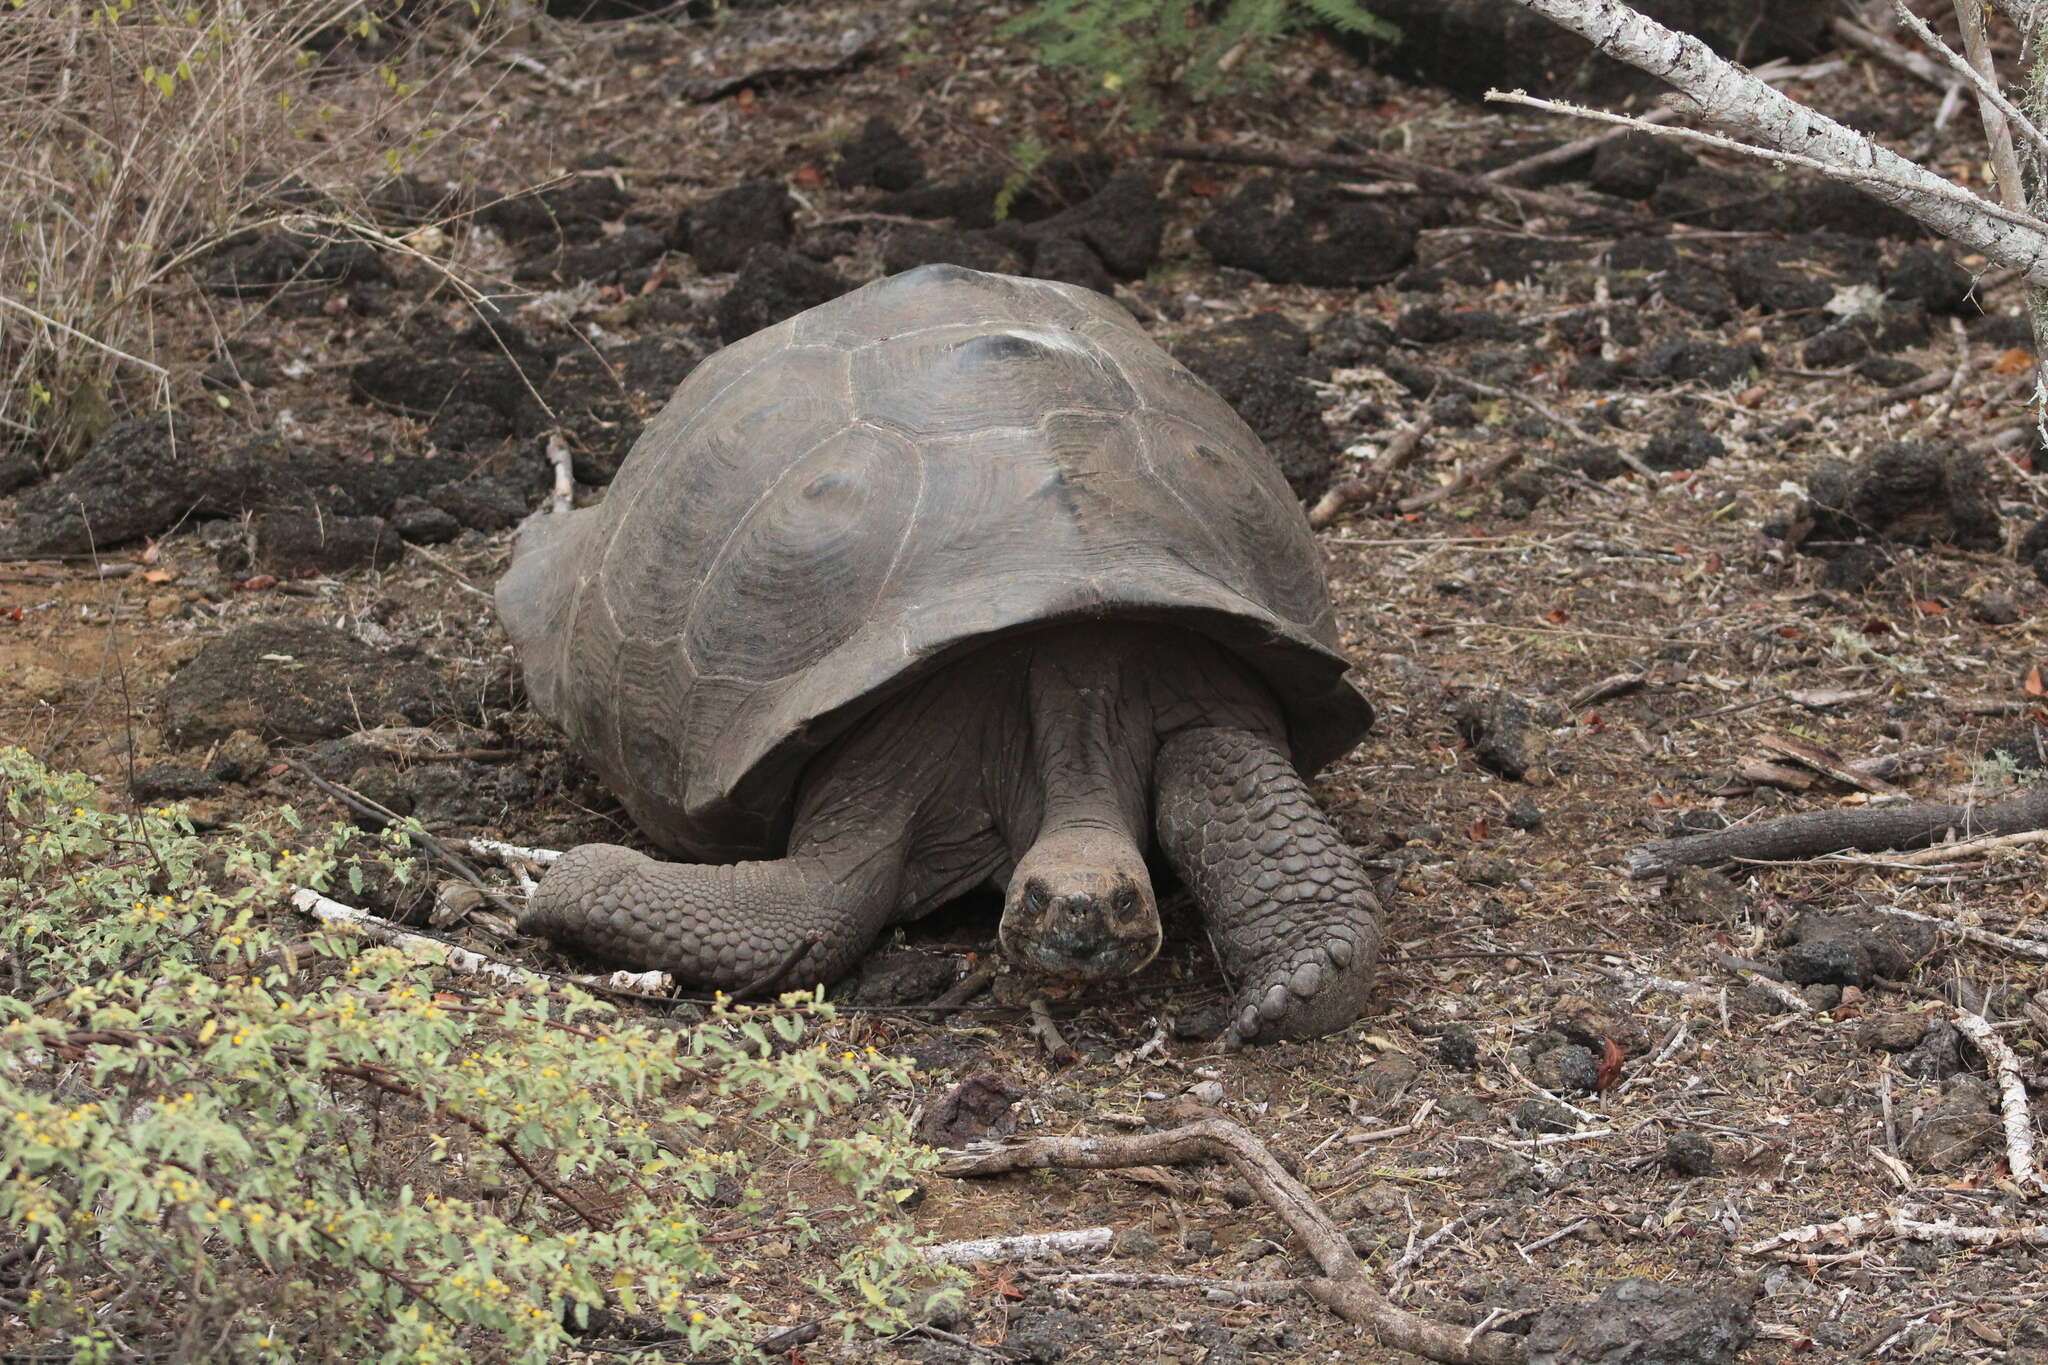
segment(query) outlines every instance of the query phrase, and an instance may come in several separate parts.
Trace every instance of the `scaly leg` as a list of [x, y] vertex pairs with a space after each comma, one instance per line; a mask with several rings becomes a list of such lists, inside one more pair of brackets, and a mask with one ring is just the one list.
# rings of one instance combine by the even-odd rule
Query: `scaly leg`
[[1382, 940], [1380, 908], [1356, 856], [1315, 802], [1288, 757], [1271, 742], [1242, 729], [1200, 728], [1174, 733], [1161, 746], [1154, 771], [1156, 834], [1168, 860], [1192, 892], [1241, 990], [1229, 1037], [1233, 1043], [1322, 1036], [1347, 1026], [1364, 1011]]
[[772, 985], [780, 990], [831, 982], [846, 972], [886, 929], [894, 906], [901, 856], [874, 858], [858, 874], [836, 860], [807, 856], [724, 865], [662, 862], [616, 844], [586, 844], [570, 849], [547, 872], [520, 919], [521, 932], [542, 935], [619, 963], [662, 970], [694, 984], [732, 991], [758, 984], [810, 943]]

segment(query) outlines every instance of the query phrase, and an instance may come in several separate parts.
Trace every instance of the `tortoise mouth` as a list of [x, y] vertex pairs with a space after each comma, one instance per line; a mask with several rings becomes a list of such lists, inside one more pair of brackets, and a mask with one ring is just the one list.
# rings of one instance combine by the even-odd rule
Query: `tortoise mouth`
[[1008, 896], [999, 934], [1006, 956], [1023, 969], [1062, 980], [1088, 982], [1126, 977], [1140, 971], [1158, 952], [1163, 937], [1150, 886], [1123, 876], [1081, 873], [1071, 880], [1075, 883], [1059, 887], [1043, 876], [1019, 877]]

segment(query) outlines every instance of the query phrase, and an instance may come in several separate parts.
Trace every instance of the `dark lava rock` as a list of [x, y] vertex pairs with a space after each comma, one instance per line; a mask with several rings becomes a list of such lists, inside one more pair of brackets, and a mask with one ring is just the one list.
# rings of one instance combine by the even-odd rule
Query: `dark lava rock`
[[1813, 528], [1805, 543], [1851, 541], [1867, 536], [1908, 545], [1952, 544], [1961, 549], [1998, 549], [2003, 542], [2002, 521], [1988, 482], [1987, 461], [1958, 447], [1896, 441], [1878, 448], [1853, 465], [1831, 460], [1817, 464], [1808, 481]]
[[1591, 1049], [1577, 1043], [1548, 1049], [1534, 1058], [1533, 1077], [1538, 1084], [1555, 1093], [1593, 1093], [1598, 1089], [1600, 1067], [1599, 1060]]
[[1658, 378], [1681, 382], [1699, 382], [1711, 387], [1726, 387], [1742, 380], [1763, 363], [1762, 350], [1752, 344], [1729, 346], [1697, 338], [1686, 337], [1671, 340], [1654, 347], [1639, 360], [1637, 370], [1645, 378]]
[[667, 248], [664, 237], [645, 227], [631, 226], [580, 245], [572, 244], [521, 264], [513, 274], [518, 282], [569, 285], [585, 282], [616, 284], [659, 259]]
[[868, 954], [853, 973], [835, 986], [833, 997], [864, 1006], [921, 1005], [930, 1002], [952, 986], [959, 972], [954, 956], [905, 948], [887, 948]]
[[1249, 270], [1273, 282], [1334, 286], [1368, 285], [1390, 279], [1413, 259], [1416, 231], [1391, 208], [1343, 195], [1332, 181], [1309, 176], [1290, 181], [1273, 176], [1254, 179], [1224, 203], [1196, 231], [1197, 240], [1219, 263]]
[[1378, 319], [1347, 311], [1332, 315], [1314, 334], [1310, 355], [1318, 362], [1333, 369], [1348, 368], [1378, 360], [1394, 340], [1392, 329]]
[[1516, 798], [1510, 805], [1504, 817], [1510, 827], [1521, 831], [1532, 832], [1542, 827], [1544, 816], [1542, 809], [1527, 795]]
[[1106, 294], [1114, 289], [1113, 278], [1093, 249], [1078, 238], [1066, 236], [1036, 238], [1032, 243], [1031, 262], [1027, 270], [1031, 277], [1059, 281]]
[[575, 479], [590, 485], [607, 484], [640, 434], [645, 421], [663, 406], [703, 357], [700, 345], [683, 332], [650, 335], [602, 351], [576, 350], [561, 358], [541, 393], [556, 416], [563, 436], [571, 451]]
[[1908, 384], [1925, 376], [1925, 368], [1913, 362], [1892, 356], [1872, 355], [1857, 363], [1853, 372], [1873, 383], [1886, 387], [1895, 387]]
[[1218, 1004], [1173, 1016], [1169, 1029], [1175, 1038], [1184, 1041], [1206, 1041], [1219, 1037], [1231, 1023], [1229, 1006]]
[[[1483, 0], [1376, 0], [1365, 8], [1400, 31], [1399, 42], [1389, 43], [1362, 34], [1332, 32], [1333, 39], [1379, 69], [1440, 86], [1475, 100], [1494, 87], [1584, 98], [1652, 88], [1654, 81], [1635, 69], [1598, 54], [1590, 43], [1528, 11]], [[1636, 8], [1667, 26], [1697, 35], [1718, 51], [1753, 64], [1778, 56], [1808, 58], [1826, 49], [1830, 6], [1820, 0], [1643, 0]]]
[[1958, 1075], [1946, 1082], [1943, 1100], [1909, 1126], [1900, 1143], [1901, 1156], [1918, 1169], [1935, 1173], [1952, 1173], [1966, 1170], [1992, 1149], [2001, 1137], [2001, 1125], [1996, 1112], [1996, 1094], [1976, 1076]]
[[1546, 778], [1549, 740], [1544, 721], [1539, 719], [1531, 703], [1499, 687], [1464, 695], [1451, 711], [1461, 736], [1475, 748], [1474, 758], [1481, 766], [1511, 780]]
[[885, 273], [892, 275], [927, 264], [948, 264], [991, 273], [1020, 273], [1024, 268], [1023, 258], [1006, 245], [984, 233], [971, 233], [913, 224], [897, 224], [890, 227], [883, 243], [883, 266]]
[[275, 382], [271, 367], [271, 354], [265, 346], [242, 339], [228, 339], [218, 348], [212, 361], [201, 374], [201, 384], [210, 389], [230, 391], [267, 388]]
[[462, 524], [447, 512], [428, 503], [423, 499], [409, 496], [399, 499], [393, 506], [389, 520], [391, 530], [407, 543], [418, 545], [436, 545], [454, 540], [463, 530]]
[[728, 344], [846, 293], [853, 287], [832, 271], [780, 246], [757, 246], [741, 268], [730, 289], [718, 301], [716, 308], [717, 328], [721, 340]]
[[1980, 318], [1969, 325], [1968, 332], [1973, 343], [2002, 350], [2019, 349], [2031, 352], [2035, 349], [2035, 340], [2030, 322], [2024, 316], [2008, 314], [1991, 314]]
[[1872, 343], [1871, 328], [1860, 318], [1844, 318], [1828, 326], [1805, 342], [1800, 351], [1802, 364], [1810, 368], [1830, 368], [1847, 365], [1867, 355]]
[[24, 450], [16, 449], [0, 449], [0, 496], [4, 496], [38, 481], [42, 476], [42, 470], [33, 457]]
[[1652, 469], [1661, 471], [1697, 469], [1725, 454], [1725, 446], [1721, 440], [1693, 421], [1682, 419], [1663, 431], [1654, 434], [1644, 446], [1641, 457]]
[[350, 368], [351, 391], [358, 399], [410, 416], [432, 419], [453, 403], [472, 403], [501, 415], [519, 431], [537, 430], [543, 417], [529, 389], [545, 380], [550, 364], [540, 353], [509, 342], [516, 330], [478, 325], [456, 336], [420, 341], [384, 350]]
[[577, 176], [532, 194], [506, 196], [495, 190], [479, 189], [475, 196], [479, 205], [474, 218], [514, 241], [545, 237], [567, 242], [589, 242], [602, 235], [606, 223], [618, 220], [629, 206], [628, 196], [607, 176]]
[[1633, 132], [1601, 145], [1594, 157], [1587, 183], [1598, 192], [1633, 201], [1647, 201], [1667, 177], [1682, 173], [1693, 165], [1693, 158], [1670, 139]]
[[1538, 1181], [1533, 1165], [1525, 1158], [1513, 1152], [1492, 1149], [1464, 1163], [1464, 1195], [1470, 1200], [1489, 1200], [1534, 1187]]
[[1786, 257], [1797, 249], [1787, 245], [1773, 249], [1743, 253], [1735, 258], [1728, 271], [1728, 278], [1735, 297], [1744, 308], [1755, 308], [1767, 314], [1821, 309], [1833, 298], [1835, 288], [1828, 281], [1786, 264]]
[[1101, 1338], [1105, 1327], [1095, 1319], [1071, 1310], [1055, 1308], [1043, 1310], [1024, 1310], [1015, 1316], [1000, 1343], [1004, 1353], [1010, 1359], [1038, 1365], [1048, 1365], [1063, 1358], [1071, 1348], [1082, 1342]]
[[1885, 291], [1894, 299], [1918, 301], [1930, 314], [1959, 314], [1971, 309], [1970, 300], [1973, 283], [1971, 276], [1954, 262], [1943, 249], [1916, 246], [1906, 249], [1883, 280]]
[[1712, 1174], [1715, 1166], [1716, 1152], [1712, 1142], [1701, 1134], [1688, 1132], [1675, 1134], [1668, 1138], [1664, 1156], [1664, 1164], [1667, 1170], [1682, 1177], [1695, 1178]]
[[269, 295], [296, 288], [315, 289], [344, 283], [390, 285], [396, 280], [375, 249], [357, 238], [331, 238], [279, 229], [268, 230], [224, 248], [215, 258], [207, 276], [207, 286], [212, 292], [233, 296]]
[[1019, 1126], [1014, 1104], [1028, 1092], [1010, 1079], [986, 1071], [968, 1075], [928, 1109], [920, 1119], [915, 1134], [918, 1141], [935, 1148], [960, 1147], [981, 1139], [1008, 1137]]
[[1634, 1276], [1612, 1285], [1594, 1301], [1550, 1307], [1537, 1317], [1528, 1336], [1528, 1365], [1732, 1365], [1756, 1338], [1753, 1313], [1743, 1301], [1726, 1292], [1708, 1294], [1683, 1286]]
[[688, 251], [705, 273], [720, 273], [740, 269], [754, 251], [763, 246], [788, 247], [792, 237], [796, 203], [780, 180], [766, 178], [743, 182], [687, 210], [678, 221], [673, 244]]
[[2017, 602], [2010, 593], [1994, 589], [1983, 592], [1971, 600], [1970, 609], [1973, 616], [1984, 623], [1996, 626], [2012, 625], [2022, 619], [2022, 612]]
[[1819, 577], [1819, 585], [1828, 590], [1859, 595], [1873, 587], [1891, 566], [1891, 557], [1876, 547], [1859, 543], [1843, 547], [1824, 567]]
[[262, 775], [271, 765], [269, 748], [261, 738], [248, 730], [236, 730], [213, 745], [207, 769], [208, 775], [225, 783], [248, 783]]
[[1858, 1043], [1867, 1048], [1895, 1053], [1910, 1051], [1919, 1045], [1927, 1033], [1929, 1020], [1926, 1014], [1903, 1010], [1892, 1010], [1867, 1014], [1860, 1022], [1856, 1034]]
[[2044, 516], [2023, 534], [2016, 549], [2016, 558], [2023, 563], [2030, 563], [2044, 552], [2048, 552], [2048, 516]]
[[1437, 1058], [1441, 1063], [1459, 1070], [1476, 1070], [1478, 1063], [1478, 1036], [1468, 1024], [1451, 1024], [1445, 1026], [1438, 1036]]
[[1684, 810], [1673, 814], [1666, 832], [1666, 837], [1679, 838], [1718, 831], [1729, 827], [1731, 823], [1727, 816], [1712, 810]]
[[1084, 246], [1108, 275], [1122, 279], [1140, 278], [1157, 263], [1164, 227], [1164, 216], [1155, 181], [1148, 175], [1122, 171], [1080, 203], [1032, 223], [1003, 223], [993, 235], [1031, 250], [1033, 272], [1043, 278], [1068, 278], [1054, 273], [1038, 258], [1053, 244], [1064, 239]]
[[2018, 728], [1988, 742], [1984, 750], [1986, 758], [2004, 761], [2021, 772], [2036, 773], [2048, 772], [2048, 730], [2029, 720], [2021, 722]]
[[423, 665], [374, 648], [342, 631], [304, 621], [257, 621], [210, 641], [171, 678], [161, 697], [160, 713], [165, 732], [178, 744], [204, 744], [244, 729], [274, 740], [312, 743], [383, 723], [422, 724], [434, 718], [442, 689], [439, 676]]
[[1508, 885], [1516, 881], [1516, 871], [1512, 862], [1498, 855], [1484, 852], [1474, 852], [1460, 859], [1457, 868], [1457, 876], [1467, 884], [1494, 887]]
[[519, 490], [504, 479], [489, 475], [478, 475], [469, 479], [452, 481], [432, 486], [425, 494], [425, 501], [452, 517], [461, 527], [486, 532], [493, 532], [510, 528], [524, 518], [529, 509]]
[[1803, 912], [1783, 935], [1785, 945], [1778, 964], [1786, 980], [1796, 985], [1823, 984], [1869, 987], [1876, 978], [1903, 979], [1915, 961], [1932, 945], [1931, 935], [1913, 922], [1878, 916], [1856, 917]]
[[138, 770], [129, 781], [129, 793], [138, 802], [179, 801], [214, 796], [223, 790], [223, 782], [189, 765], [174, 763], [158, 763]]
[[1578, 1130], [1577, 1118], [1569, 1108], [1533, 1098], [1519, 1104], [1510, 1117], [1510, 1126], [1516, 1131], [1531, 1135], [1572, 1133]]
[[1717, 872], [1700, 868], [1683, 868], [1675, 873], [1664, 890], [1661, 902], [1670, 918], [1679, 923], [1725, 925], [1739, 922], [1746, 916], [1749, 906], [1749, 892]]
[[515, 434], [513, 418], [503, 412], [474, 402], [460, 400], [449, 403], [434, 415], [428, 425], [428, 437], [438, 451], [464, 451], [488, 449]]
[[[507, 765], [488, 765], [466, 762], [421, 763], [404, 769], [379, 764], [357, 770], [349, 779], [353, 788], [400, 816], [411, 816], [432, 827], [479, 827], [501, 824], [509, 810], [531, 800], [533, 783], [520, 769]], [[379, 816], [354, 816], [359, 826], [375, 831], [387, 823]]]
[[300, 511], [278, 511], [259, 514], [250, 526], [254, 569], [284, 578], [345, 573], [361, 569], [387, 567], [402, 558], [405, 545], [380, 517], [335, 517]]
[[409, 229], [465, 210], [467, 197], [441, 184], [410, 174], [400, 174], [371, 189], [366, 196], [366, 204], [380, 224]]
[[1666, 273], [1658, 283], [1658, 291], [1665, 300], [1716, 325], [1727, 321], [1735, 315], [1738, 306], [1734, 296], [1718, 274], [1695, 265], [1682, 265]]
[[1261, 313], [1179, 340], [1172, 349], [1176, 358], [1231, 405], [1267, 446], [1297, 497], [1311, 497], [1322, 491], [1340, 448], [1321, 416], [1321, 404], [1310, 381], [1327, 379], [1330, 371], [1310, 356], [1308, 335], [1278, 313]]
[[25, 493], [16, 506], [14, 525], [0, 533], [0, 557], [85, 552], [156, 534], [184, 521], [236, 516], [253, 510], [316, 509], [339, 516], [374, 515], [396, 498], [400, 482], [436, 468], [440, 462], [422, 459], [389, 464], [340, 459], [268, 436], [225, 451], [205, 453], [165, 416], [124, 421], [107, 429], [77, 462], [55, 478]]
[[[1054, 157], [1038, 168], [1010, 197], [1002, 223], [1034, 223], [1083, 202], [1103, 188], [1113, 176], [1114, 162], [1100, 154]], [[987, 229], [997, 225], [996, 201], [1006, 187], [1006, 175], [990, 172], [957, 181], [924, 185], [881, 197], [872, 207], [880, 213], [923, 218], [950, 218], [960, 229]]]
[[1628, 466], [1615, 445], [1575, 445], [1560, 453], [1557, 461], [1562, 467], [1575, 470], [1596, 481], [1605, 482], [1628, 472]]
[[887, 191], [901, 191], [909, 189], [924, 179], [925, 167], [919, 153], [886, 117], [875, 115], [869, 118], [858, 135], [841, 144], [833, 170], [834, 181], [842, 189], [870, 186]]

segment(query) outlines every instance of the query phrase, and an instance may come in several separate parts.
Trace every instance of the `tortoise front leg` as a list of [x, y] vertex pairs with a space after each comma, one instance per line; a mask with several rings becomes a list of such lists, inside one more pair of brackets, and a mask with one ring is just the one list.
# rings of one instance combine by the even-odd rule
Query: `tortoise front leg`
[[1240, 991], [1229, 1037], [1233, 1043], [1322, 1036], [1345, 1027], [1363, 1013], [1381, 946], [1380, 906], [1355, 855], [1313, 799], [1288, 757], [1268, 740], [1236, 728], [1200, 728], [1175, 733], [1162, 744], [1155, 766], [1155, 831], [1167, 858], [1194, 896]]
[[894, 901], [897, 863], [882, 874], [835, 879], [820, 859], [800, 857], [722, 865], [661, 862], [616, 844], [585, 844], [570, 849], [551, 866], [520, 918], [520, 931], [567, 943], [605, 960], [665, 971], [693, 984], [736, 992], [751, 986], [794, 989], [830, 982], [845, 973], [885, 930]]

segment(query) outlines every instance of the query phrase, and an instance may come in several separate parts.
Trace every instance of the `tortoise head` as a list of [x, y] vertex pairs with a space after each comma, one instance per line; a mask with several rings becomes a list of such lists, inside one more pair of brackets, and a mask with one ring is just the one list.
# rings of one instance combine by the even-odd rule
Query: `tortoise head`
[[1143, 856], [1128, 837], [1107, 829], [1081, 826], [1042, 835], [1019, 862], [1009, 884], [999, 935], [1006, 954], [1019, 966], [1067, 980], [1094, 981], [1131, 975], [1147, 964], [1160, 948], [1161, 928], [1156, 902]]

